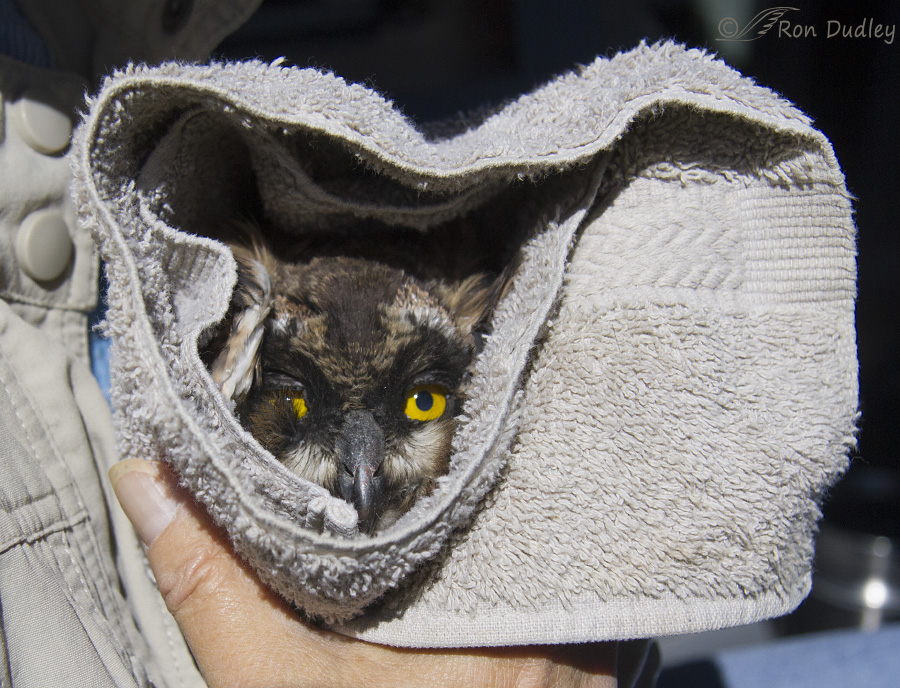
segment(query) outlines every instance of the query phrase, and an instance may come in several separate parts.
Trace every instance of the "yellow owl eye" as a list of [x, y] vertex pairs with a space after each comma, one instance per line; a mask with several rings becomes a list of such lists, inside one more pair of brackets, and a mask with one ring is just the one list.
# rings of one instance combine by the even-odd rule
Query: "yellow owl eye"
[[413, 420], [428, 421], [439, 418], [445, 411], [447, 402], [446, 389], [438, 385], [421, 385], [413, 388], [407, 393], [405, 408], [406, 415]]
[[292, 405], [298, 419], [303, 418], [306, 414], [308, 410], [304, 397], [295, 397], [290, 398]]

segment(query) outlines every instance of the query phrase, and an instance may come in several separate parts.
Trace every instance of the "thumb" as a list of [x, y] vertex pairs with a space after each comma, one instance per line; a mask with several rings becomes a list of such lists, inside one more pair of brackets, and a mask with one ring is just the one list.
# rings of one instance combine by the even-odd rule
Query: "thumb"
[[[282, 600], [260, 583], [252, 572], [234, 554], [230, 545], [186, 492], [178, 487], [172, 475], [160, 462], [126, 458], [110, 470], [109, 477], [120, 504], [146, 546], [149, 562], [166, 605], [177, 621], [209, 685], [250, 685], [261, 679], [258, 669], [276, 658], [283, 671], [290, 672], [289, 664], [304, 660], [297, 648], [318, 644], [317, 632], [298, 621]], [[297, 665], [297, 675], [302, 675], [301, 667]]]
[[578, 646], [429, 650], [408, 650], [378, 646], [315, 629], [300, 620], [281, 599], [259, 582], [188, 494], [178, 488], [170, 473], [158, 462], [129, 459], [115, 465], [109, 477], [123, 509], [147, 547], [147, 557], [167, 606], [179, 625], [209, 686], [291, 686], [342, 687], [360, 685], [402, 687], [427, 685], [460, 686], [580, 685], [615, 686], [615, 643]]

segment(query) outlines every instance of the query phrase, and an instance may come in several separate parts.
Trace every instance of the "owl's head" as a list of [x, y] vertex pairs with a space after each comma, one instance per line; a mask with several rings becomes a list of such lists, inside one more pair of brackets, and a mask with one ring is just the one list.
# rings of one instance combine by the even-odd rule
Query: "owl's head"
[[250, 249], [234, 247], [239, 275], [227, 324], [229, 333], [210, 370], [225, 394], [235, 400], [239, 418], [247, 430], [286, 467], [356, 506], [362, 532], [369, 532], [389, 526], [421, 496], [432, 491], [436, 478], [447, 471], [464, 379], [475, 355], [478, 335], [502, 291], [504, 280], [477, 275], [460, 281], [420, 280], [401, 269], [367, 259], [347, 257], [319, 257], [307, 262], [283, 262], [260, 245]]

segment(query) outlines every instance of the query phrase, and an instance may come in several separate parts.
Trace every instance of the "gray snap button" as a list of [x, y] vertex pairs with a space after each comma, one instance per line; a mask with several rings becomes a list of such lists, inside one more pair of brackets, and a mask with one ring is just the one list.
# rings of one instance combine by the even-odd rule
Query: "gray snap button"
[[20, 226], [16, 240], [16, 253], [19, 265], [23, 271], [36, 281], [47, 282], [60, 278], [72, 259], [73, 245], [66, 222], [58, 210], [45, 209], [34, 212], [27, 216]]
[[12, 117], [16, 130], [23, 140], [37, 152], [48, 155], [59, 153], [68, 146], [73, 130], [72, 122], [68, 115], [40, 101], [30, 98], [26, 95], [12, 105]]

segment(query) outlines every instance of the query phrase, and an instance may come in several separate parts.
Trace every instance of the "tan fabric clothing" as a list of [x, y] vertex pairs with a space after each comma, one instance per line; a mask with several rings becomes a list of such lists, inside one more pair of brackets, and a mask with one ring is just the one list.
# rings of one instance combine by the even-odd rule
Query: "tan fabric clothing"
[[[28, 0], [18, 5], [48, 44], [59, 72], [36, 68], [0, 55], [0, 358], [0, 639], [0, 686], [204, 686], [178, 630], [155, 589], [135, 535], [108, 489], [106, 470], [116, 458], [108, 406], [90, 372], [87, 333], [88, 315], [96, 305], [99, 266], [90, 236], [76, 226], [69, 196], [71, 174], [65, 135], [74, 128], [86, 89], [100, 74], [130, 58], [152, 62], [164, 57], [200, 58], [253, 11], [259, 0], [220, 2], [196, 0], [180, 24], [165, 21], [167, 3], [156, 0], [132, 2]], [[51, 239], [73, 254], [56, 277], [39, 279], [55, 259], [44, 252]], [[50, 151], [59, 139], [63, 148]]]

